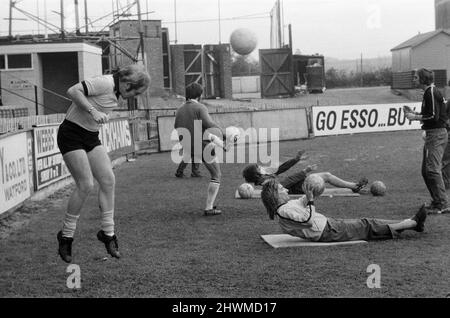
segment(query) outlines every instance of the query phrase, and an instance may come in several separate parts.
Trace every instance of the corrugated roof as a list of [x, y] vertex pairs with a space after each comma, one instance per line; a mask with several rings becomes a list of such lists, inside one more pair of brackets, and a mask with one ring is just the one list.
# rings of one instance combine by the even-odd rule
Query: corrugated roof
[[391, 51], [397, 50], [409, 47], [413, 47], [417, 46], [439, 34], [442, 33], [446, 34], [450, 36], [450, 30], [446, 29], [440, 29], [435, 31], [419, 34], [408, 40], [391, 49]]

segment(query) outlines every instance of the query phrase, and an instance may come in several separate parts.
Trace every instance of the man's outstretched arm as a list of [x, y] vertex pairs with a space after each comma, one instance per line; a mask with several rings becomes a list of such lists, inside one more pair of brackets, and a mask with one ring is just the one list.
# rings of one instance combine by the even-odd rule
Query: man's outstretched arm
[[281, 165], [279, 167], [275, 174], [278, 175], [289, 170], [292, 167], [299, 162], [302, 156], [305, 152], [305, 150], [299, 150], [295, 157], [285, 162]]

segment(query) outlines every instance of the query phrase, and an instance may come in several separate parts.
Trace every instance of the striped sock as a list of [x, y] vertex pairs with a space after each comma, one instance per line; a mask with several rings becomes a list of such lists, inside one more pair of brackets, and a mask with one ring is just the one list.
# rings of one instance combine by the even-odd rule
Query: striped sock
[[104, 233], [108, 236], [114, 236], [114, 210], [110, 210], [112, 211], [102, 212], [101, 227]]
[[215, 180], [211, 180], [211, 181], [209, 184], [207, 193], [208, 193], [206, 204], [206, 210], [208, 210], [213, 209], [214, 203], [218, 193], [220, 186], [220, 182]]
[[62, 236], [64, 237], [73, 238], [75, 233], [76, 228], [78, 219], [79, 219], [79, 215], [72, 215], [68, 213], [66, 213], [64, 218], [62, 232]]

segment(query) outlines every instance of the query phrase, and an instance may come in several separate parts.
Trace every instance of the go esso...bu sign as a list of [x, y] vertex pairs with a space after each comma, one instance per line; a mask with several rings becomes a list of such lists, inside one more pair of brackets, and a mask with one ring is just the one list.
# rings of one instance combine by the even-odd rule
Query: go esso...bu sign
[[405, 118], [402, 106], [406, 105], [420, 112], [421, 103], [403, 103], [401, 104], [385, 104], [363, 105], [329, 106], [321, 106], [313, 107], [313, 120], [314, 136], [321, 136], [349, 134], [373, 132], [380, 132], [406, 130], [413, 130], [422, 128], [420, 122], [416, 121], [412, 122]]

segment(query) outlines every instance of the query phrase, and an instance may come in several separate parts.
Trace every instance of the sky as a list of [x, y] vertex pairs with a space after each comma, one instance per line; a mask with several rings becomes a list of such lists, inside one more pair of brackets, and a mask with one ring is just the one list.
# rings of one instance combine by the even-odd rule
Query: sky
[[[292, 26], [293, 51], [308, 54], [318, 53], [327, 57], [343, 59], [353, 59], [361, 57], [369, 58], [391, 56], [390, 49], [418, 34], [435, 30], [435, 19], [434, 0], [282, 0], [282, 9], [284, 20], [284, 43], [289, 44], [288, 25]], [[161, 20], [163, 27], [169, 28], [169, 37], [172, 42], [176, 40], [178, 44], [206, 44], [229, 43], [230, 34], [237, 28], [247, 28], [255, 33], [258, 41], [258, 49], [270, 48], [270, 12], [276, 0], [140, 0], [143, 19]], [[135, 2], [131, 0], [87, 0], [88, 15], [93, 24], [90, 30], [100, 30], [113, 21], [113, 8], [124, 7]], [[17, 8], [46, 20], [56, 26], [60, 26], [60, 0], [15, 0]], [[44, 34], [44, 27], [30, 20], [13, 20], [12, 34]], [[64, 0], [65, 28], [70, 31], [75, 30], [74, 0]], [[0, 14], [0, 36], [8, 35], [9, 0], [0, 0], [2, 7]], [[84, 21], [84, 0], [78, 0], [79, 4], [80, 20]], [[13, 9], [13, 18], [18, 19], [26, 18], [21, 12]], [[131, 13], [137, 14], [137, 5], [131, 7]], [[251, 55], [257, 56], [257, 49]]]

